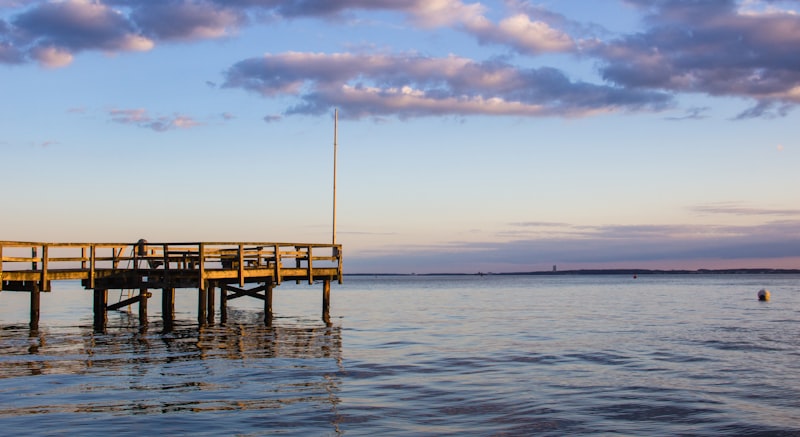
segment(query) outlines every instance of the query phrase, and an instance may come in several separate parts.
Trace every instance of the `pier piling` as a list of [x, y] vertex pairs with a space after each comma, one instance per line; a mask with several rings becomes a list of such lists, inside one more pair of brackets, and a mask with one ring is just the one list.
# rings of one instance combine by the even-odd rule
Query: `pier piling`
[[94, 295], [94, 303], [93, 307], [94, 313], [94, 328], [95, 332], [105, 332], [107, 321], [107, 300], [108, 294], [106, 289], [96, 289], [93, 291]]
[[30, 330], [34, 331], [38, 330], [39, 321], [40, 317], [40, 288], [38, 283], [34, 280], [30, 294]]
[[163, 288], [162, 291], [162, 317], [164, 328], [164, 332], [168, 332], [172, 330], [174, 319], [174, 288]]

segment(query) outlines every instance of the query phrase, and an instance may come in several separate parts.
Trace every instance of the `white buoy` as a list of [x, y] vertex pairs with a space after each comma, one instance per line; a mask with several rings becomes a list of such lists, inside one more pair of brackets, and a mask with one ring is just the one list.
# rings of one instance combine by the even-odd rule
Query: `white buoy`
[[770, 297], [770, 292], [766, 289], [760, 289], [757, 294], [759, 302], [760, 301], [769, 301]]

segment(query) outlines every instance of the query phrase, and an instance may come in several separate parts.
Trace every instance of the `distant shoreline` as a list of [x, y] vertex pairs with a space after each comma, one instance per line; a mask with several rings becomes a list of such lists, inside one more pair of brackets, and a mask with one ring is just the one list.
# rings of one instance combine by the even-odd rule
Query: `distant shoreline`
[[488, 272], [466, 273], [355, 273], [345, 273], [344, 276], [490, 276], [523, 276], [527, 275], [546, 276], [581, 275], [655, 275], [722, 274], [729, 275], [752, 274], [800, 274], [800, 269], [778, 269], [756, 268], [742, 268], [738, 269], [714, 269], [680, 270], [636, 269], [586, 269], [554, 271], [511, 272], [499, 273]]

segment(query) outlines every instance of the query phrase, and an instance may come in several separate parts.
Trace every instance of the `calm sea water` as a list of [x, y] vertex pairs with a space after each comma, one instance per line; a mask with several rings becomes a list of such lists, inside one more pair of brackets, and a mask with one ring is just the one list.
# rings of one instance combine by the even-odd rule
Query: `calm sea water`
[[[154, 291], [147, 330], [139, 330], [137, 312], [110, 312], [108, 333], [98, 334], [92, 331], [91, 294], [75, 283], [55, 284], [53, 293], [42, 295], [42, 316], [38, 332], [27, 329], [28, 293], [0, 292], [0, 433], [7, 435], [318, 435], [579, 435], [800, 435], [800, 276], [748, 275], [642, 276], [637, 279], [626, 276], [531, 276], [347, 277], [344, 285], [332, 284], [331, 324], [321, 322], [321, 285], [282, 284], [275, 292], [273, 326], [263, 327], [262, 304], [254, 299], [231, 301], [228, 324], [197, 328], [195, 290], [178, 290], [174, 331], [161, 332], [159, 291]], [[764, 286], [772, 291], [771, 302], [757, 302], [756, 291]]]

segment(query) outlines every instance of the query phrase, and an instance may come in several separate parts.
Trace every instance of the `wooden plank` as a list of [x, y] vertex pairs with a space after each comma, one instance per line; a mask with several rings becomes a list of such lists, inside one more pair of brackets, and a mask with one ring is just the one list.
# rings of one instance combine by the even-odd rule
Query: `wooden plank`
[[125, 307], [134, 303], [140, 302], [141, 295], [137, 295], [114, 304], [108, 305], [106, 306], [107, 311], [111, 311], [116, 310], [120, 308]]

